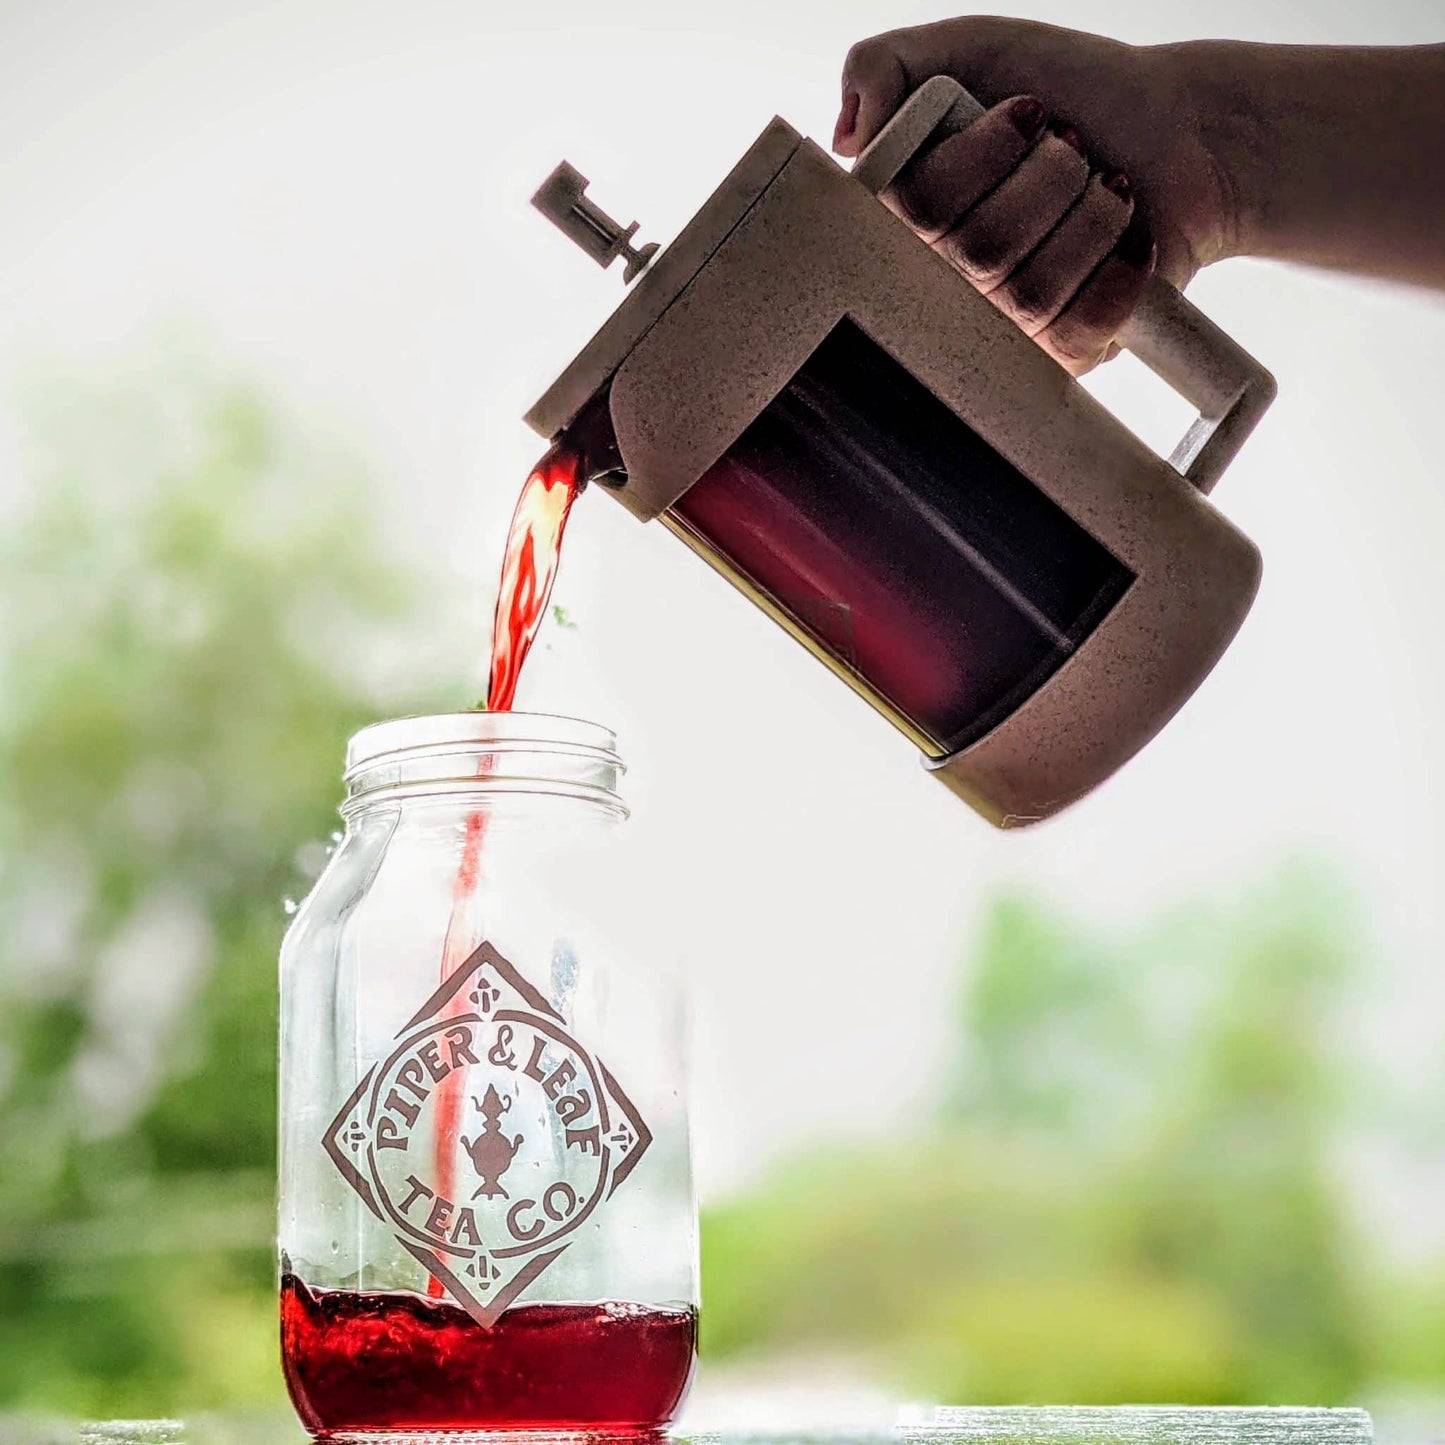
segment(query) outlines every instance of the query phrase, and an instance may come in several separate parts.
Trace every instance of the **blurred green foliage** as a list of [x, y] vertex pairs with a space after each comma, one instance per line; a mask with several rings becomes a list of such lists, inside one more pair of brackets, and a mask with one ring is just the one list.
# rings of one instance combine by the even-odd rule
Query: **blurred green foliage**
[[30, 485], [0, 537], [0, 1301], [0, 1401], [98, 1413], [139, 1412], [277, 1395], [273, 1290], [275, 958], [285, 893], [304, 891], [334, 824], [342, 750], [351, 729], [409, 701], [377, 659], [398, 651], [413, 592], [374, 538], [365, 473], [344, 456], [310, 444], [254, 389], [184, 361], [103, 386], [73, 379], [39, 386], [28, 398]]
[[995, 901], [965, 975], [957, 1040], [941, 1106], [923, 1138], [800, 1161], [710, 1219], [704, 1278], [704, 1343], [717, 1356], [776, 1350], [853, 1354], [918, 1397], [953, 1402], [1339, 1402], [1382, 1380], [1437, 1386], [1445, 1373], [1445, 1326], [1439, 1282], [1397, 1279], [1354, 1225], [1340, 1147], [1362, 1091], [1341, 1041], [1362, 944], [1343, 889], [1325, 870], [1285, 867], [1231, 908], [1177, 909], [1135, 933], [1097, 934], [1020, 896]]
[[[148, 1414], [279, 1398], [272, 1251], [275, 974], [284, 893], [301, 893], [323, 861], [346, 734], [383, 712], [447, 702], [426, 679], [418, 595], [378, 537], [363, 469], [307, 440], [257, 391], [186, 362], [117, 386], [69, 382], [31, 397], [33, 483], [0, 534], [0, 1402], [86, 1414]], [[1356, 1230], [1339, 1166], [1361, 1084], [1340, 1044], [1341, 1019], [1355, 1003], [1361, 942], [1344, 890], [1325, 873], [1287, 868], [1231, 906], [1180, 908], [1134, 931], [1093, 932], [1023, 896], [997, 899], [966, 960], [948, 1069], [908, 1139], [864, 1142], [795, 1161], [704, 1218], [704, 1348], [714, 1361], [782, 1355], [856, 1360], [860, 1374], [937, 1401], [1331, 1401], [1354, 1397], [1370, 1381], [1445, 1381], [1445, 1267], [1400, 1278]]]

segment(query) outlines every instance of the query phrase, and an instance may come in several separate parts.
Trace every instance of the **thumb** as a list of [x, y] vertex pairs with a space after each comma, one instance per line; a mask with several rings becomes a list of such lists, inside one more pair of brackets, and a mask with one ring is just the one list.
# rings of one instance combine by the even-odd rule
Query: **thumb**
[[845, 59], [842, 80], [842, 104], [833, 140], [833, 149], [842, 156], [855, 157], [872, 140], [914, 87], [903, 58], [895, 44], [897, 33], [874, 37], [854, 45]]
[[873, 139], [911, 92], [937, 73], [951, 74], [974, 90], [982, 104], [989, 105], [1026, 86], [1001, 90], [985, 83], [999, 52], [1020, 39], [1021, 24], [993, 18], [967, 17], [883, 33], [855, 44], [845, 58], [842, 80], [842, 104], [833, 142], [834, 151], [845, 157], [855, 157]]

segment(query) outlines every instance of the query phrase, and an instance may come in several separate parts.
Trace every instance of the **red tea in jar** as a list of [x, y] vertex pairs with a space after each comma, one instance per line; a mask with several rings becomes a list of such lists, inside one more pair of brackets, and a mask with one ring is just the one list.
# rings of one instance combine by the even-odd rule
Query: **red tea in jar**
[[696, 1311], [621, 1304], [521, 1304], [510, 1307], [489, 1330], [453, 1303], [405, 1293], [313, 1290], [289, 1275], [282, 1280], [282, 1337], [288, 1387], [304, 1424], [313, 1431], [527, 1429], [645, 1432], [666, 1424], [674, 1416], [691, 1380], [696, 1344]]

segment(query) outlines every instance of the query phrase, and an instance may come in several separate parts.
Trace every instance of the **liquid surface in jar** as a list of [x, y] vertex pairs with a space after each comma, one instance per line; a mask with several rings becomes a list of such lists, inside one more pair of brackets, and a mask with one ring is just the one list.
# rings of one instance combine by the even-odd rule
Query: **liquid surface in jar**
[[520, 1304], [508, 1309], [490, 1329], [481, 1327], [460, 1306], [411, 1293], [312, 1289], [291, 1275], [282, 1280], [281, 1311], [284, 1367], [290, 1396], [305, 1426], [313, 1432], [368, 1430], [604, 1429], [634, 1432], [656, 1429], [671, 1420], [687, 1390], [695, 1359], [697, 1312], [623, 1303]]

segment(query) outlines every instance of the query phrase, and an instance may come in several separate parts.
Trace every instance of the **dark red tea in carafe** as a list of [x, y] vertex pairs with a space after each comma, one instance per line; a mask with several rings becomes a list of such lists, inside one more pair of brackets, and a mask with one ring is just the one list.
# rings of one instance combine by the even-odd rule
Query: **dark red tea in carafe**
[[1069, 658], [1134, 580], [1128, 569], [850, 321], [833, 331], [719, 462], [672, 506], [672, 516], [692, 535], [738, 570], [919, 733], [927, 751], [939, 755], [965, 747], [1014, 709]]
[[[1132, 584], [1135, 574], [855, 325], [840, 322], [722, 457], [665, 512], [666, 521], [712, 563], [791, 621], [834, 665], [936, 758], [966, 747], [1003, 719], [1069, 659]], [[588, 477], [623, 476], [605, 392], [580, 415], [568, 434]]]

